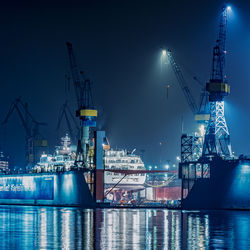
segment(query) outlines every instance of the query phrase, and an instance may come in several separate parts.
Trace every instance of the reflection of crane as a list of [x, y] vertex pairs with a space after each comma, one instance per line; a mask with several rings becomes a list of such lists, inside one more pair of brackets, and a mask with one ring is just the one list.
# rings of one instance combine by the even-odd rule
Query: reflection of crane
[[[172, 52], [169, 50], [164, 52], [163, 55], [167, 55], [178, 82], [184, 94], [188, 104], [192, 112], [195, 116], [195, 120], [199, 122], [203, 122], [203, 123], [209, 119], [209, 115], [207, 111], [207, 104], [206, 99], [207, 101], [207, 95], [204, 87], [204, 89], [203, 89], [200, 97], [200, 101], [199, 105], [197, 105], [195, 99], [192, 94], [184, 77], [180, 68], [180, 67], [173, 56]], [[199, 84], [202, 85], [199, 81], [198, 78], [194, 77], [194, 80], [198, 81]]]
[[73, 52], [72, 44], [67, 42], [66, 44], [67, 46], [72, 77], [74, 84], [75, 92], [77, 103], [77, 107], [76, 114], [80, 119], [81, 128], [80, 131], [80, 139], [78, 142], [76, 162], [81, 163], [82, 167], [89, 167], [88, 156], [87, 158], [88, 151], [90, 144], [90, 127], [95, 127], [96, 125], [95, 117], [97, 117], [97, 111], [93, 107], [93, 103], [91, 91], [91, 83], [89, 79], [84, 78], [79, 69], [77, 65], [75, 56]]
[[5, 120], [2, 123], [2, 125], [8, 124], [7, 123], [14, 110], [16, 110], [24, 128], [26, 136], [25, 137], [25, 157], [27, 166], [32, 166], [37, 159], [35, 158], [36, 156], [35, 148], [43, 147], [47, 147], [47, 141], [42, 139], [42, 137], [39, 131], [39, 127], [44, 125], [48, 125], [46, 123], [38, 122], [31, 114], [28, 110], [28, 106], [27, 103], [23, 103], [20, 98], [17, 98], [11, 105], [9, 111], [6, 116]]
[[[65, 119], [68, 131], [68, 132], [70, 136], [73, 141], [78, 139], [79, 137], [79, 133], [80, 129], [75, 119], [75, 118], [72, 113], [69, 106], [68, 101], [65, 101], [65, 102], [62, 106], [60, 110], [58, 119], [57, 126], [56, 130], [59, 131], [63, 118]], [[72, 125], [73, 123], [74, 128], [73, 130]]]
[[224, 7], [220, 16], [219, 35], [214, 48], [213, 49], [213, 53], [212, 72], [210, 80], [206, 85], [206, 89], [209, 93], [210, 111], [210, 118], [206, 132], [204, 144], [203, 149], [203, 156], [210, 155], [221, 155], [229, 157], [233, 156], [232, 155], [229, 131], [226, 122], [224, 114], [224, 97], [230, 93], [230, 86], [226, 82], [224, 70], [225, 70], [225, 56], [226, 52], [225, 47], [226, 37], [227, 17], [227, 13], [230, 7]]

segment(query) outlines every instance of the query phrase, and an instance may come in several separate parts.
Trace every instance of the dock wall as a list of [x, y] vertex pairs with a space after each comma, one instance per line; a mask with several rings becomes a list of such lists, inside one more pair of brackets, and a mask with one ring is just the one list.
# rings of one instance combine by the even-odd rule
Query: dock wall
[[0, 204], [8, 204], [31, 205], [40, 205], [63, 206], [70, 206], [93, 207], [94, 203], [90, 192], [88, 186], [85, 181], [84, 174], [78, 171], [72, 171], [70, 172], [52, 173], [30, 174], [10, 175], [6, 175], [0, 176]]

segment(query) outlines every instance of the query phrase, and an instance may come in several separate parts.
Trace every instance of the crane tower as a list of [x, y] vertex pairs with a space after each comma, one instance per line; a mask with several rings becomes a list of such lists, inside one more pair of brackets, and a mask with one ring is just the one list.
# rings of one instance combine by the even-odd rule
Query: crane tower
[[78, 140], [78, 143], [76, 155], [76, 165], [85, 168], [91, 168], [90, 163], [88, 158], [88, 154], [90, 145], [90, 127], [96, 127], [96, 123], [95, 119], [97, 116], [97, 110], [94, 109], [91, 91], [91, 84], [90, 80], [83, 77], [83, 73], [79, 69], [77, 65], [75, 56], [73, 52], [72, 44], [68, 42], [66, 44], [67, 46], [72, 77], [74, 82], [74, 86], [77, 104], [76, 116], [80, 118], [80, 140]]
[[44, 126], [48, 124], [43, 122], [38, 122], [33, 116], [28, 109], [28, 105], [27, 103], [23, 103], [20, 97], [19, 96], [11, 105], [9, 111], [6, 116], [3, 122], [2, 121], [2, 125], [6, 125], [8, 123], [9, 119], [14, 112], [16, 110], [19, 117], [25, 130], [25, 154], [26, 166], [27, 170], [35, 164], [39, 159], [40, 155], [38, 152], [39, 149], [43, 149], [47, 148], [48, 144], [47, 140], [45, 140], [39, 131], [40, 126]]
[[219, 35], [215, 46], [213, 50], [212, 73], [209, 81], [206, 85], [206, 89], [209, 93], [210, 111], [210, 117], [208, 125], [206, 132], [205, 137], [203, 148], [203, 156], [207, 156], [216, 155], [227, 157], [231, 157], [232, 153], [230, 140], [230, 136], [226, 121], [224, 114], [224, 97], [230, 94], [230, 87], [226, 81], [225, 70], [225, 57], [226, 51], [225, 47], [226, 39], [227, 17], [230, 7], [224, 7], [220, 16], [219, 31]]

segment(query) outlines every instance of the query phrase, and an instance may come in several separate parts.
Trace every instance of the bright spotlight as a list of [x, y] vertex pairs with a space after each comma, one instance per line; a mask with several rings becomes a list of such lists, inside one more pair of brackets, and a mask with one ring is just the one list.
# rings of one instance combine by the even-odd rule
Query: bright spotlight
[[228, 6], [226, 7], [227, 11], [231, 11], [232, 10], [231, 6]]
[[169, 165], [167, 165], [169, 164], [165, 165], [165, 168], [168, 170], [169, 169]]
[[202, 126], [201, 124], [199, 128], [200, 134], [202, 137], [205, 135], [206, 131], [205, 132], [205, 127], [202, 123]]
[[162, 55], [165, 56], [166, 56], [166, 52], [167, 54], [166, 50], [162, 50]]

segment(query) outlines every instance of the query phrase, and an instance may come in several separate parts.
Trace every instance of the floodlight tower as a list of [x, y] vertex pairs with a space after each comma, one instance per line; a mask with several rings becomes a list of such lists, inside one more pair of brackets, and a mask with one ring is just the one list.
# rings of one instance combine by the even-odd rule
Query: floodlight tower
[[226, 38], [227, 18], [228, 12], [231, 8], [229, 6], [223, 8], [220, 16], [219, 31], [219, 36], [213, 49], [212, 73], [210, 80], [206, 85], [206, 89], [209, 93], [210, 111], [210, 117], [208, 125], [206, 132], [205, 137], [203, 148], [203, 156], [218, 156], [231, 157], [232, 155], [229, 130], [227, 126], [224, 114], [224, 97], [230, 94], [230, 87], [226, 81], [225, 70], [225, 57], [226, 51], [225, 46]]

